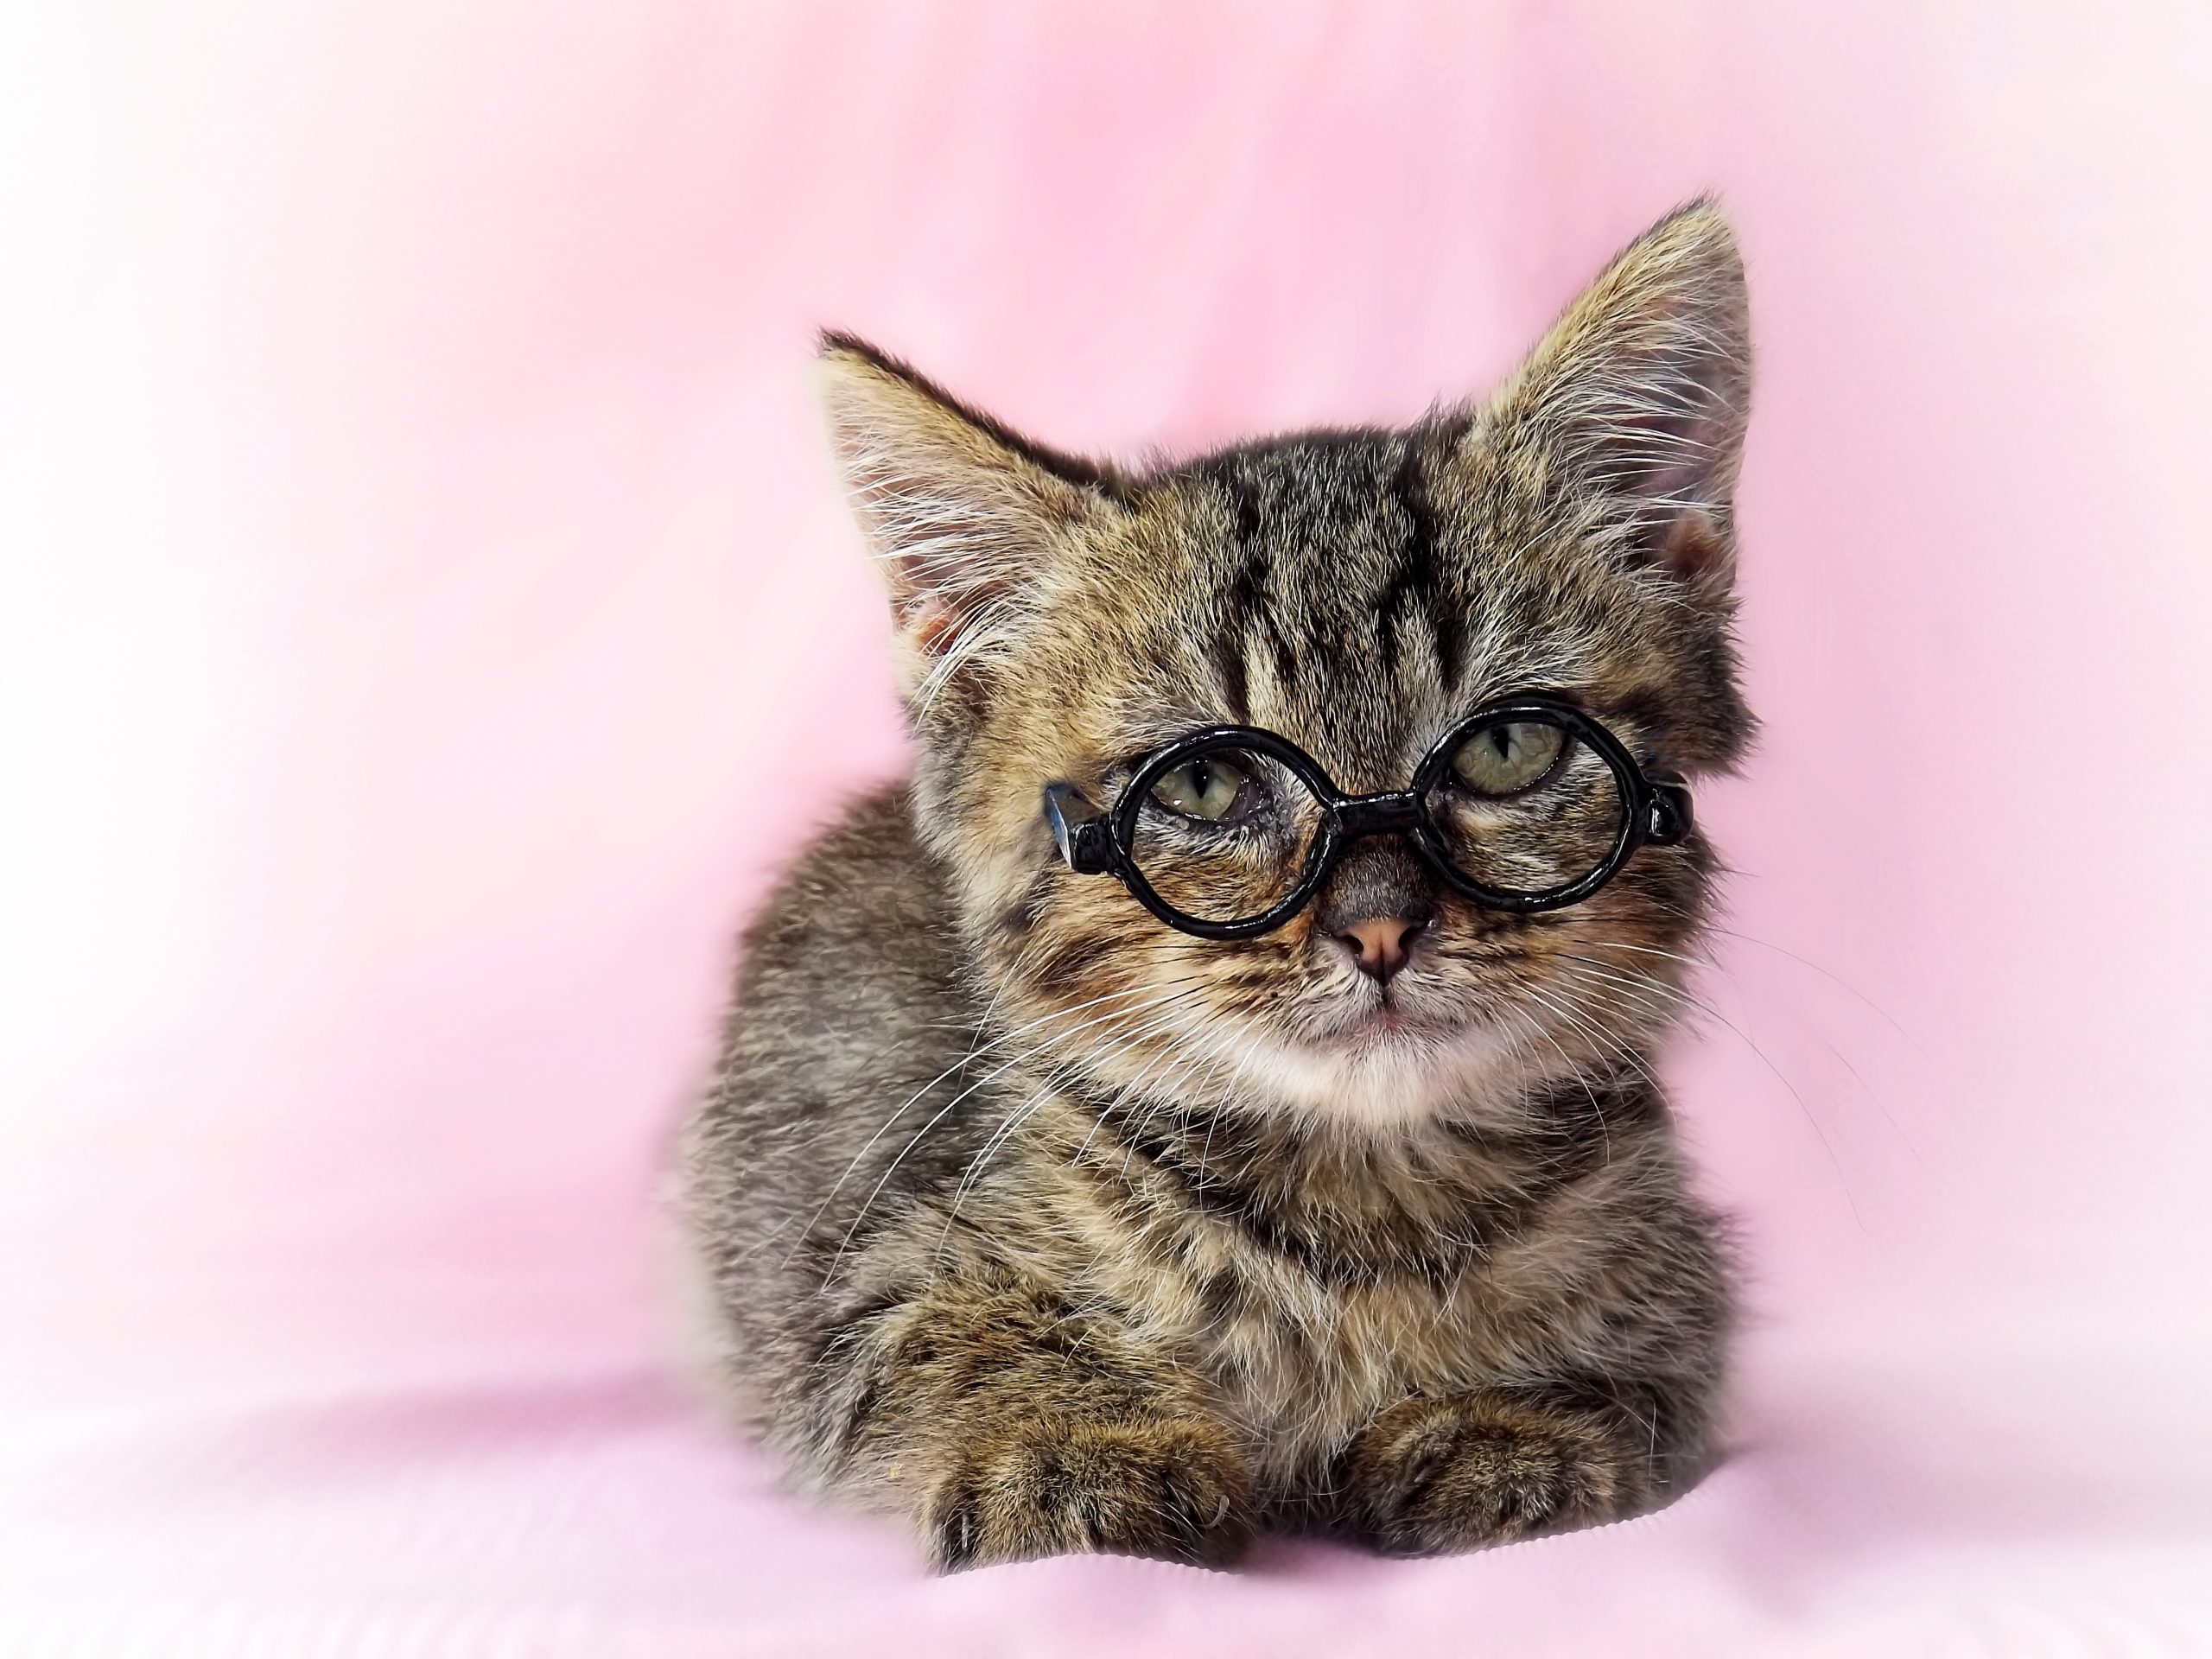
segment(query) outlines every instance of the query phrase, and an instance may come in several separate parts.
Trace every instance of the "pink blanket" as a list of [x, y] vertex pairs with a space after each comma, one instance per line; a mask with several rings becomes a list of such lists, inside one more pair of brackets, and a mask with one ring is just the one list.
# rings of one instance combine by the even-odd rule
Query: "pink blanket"
[[[2212, 1651], [2212, 1228], [2208, 983], [2206, 560], [2212, 34], [2204, 9], [1567, 5], [529, 5], [481, 0], [333, 8], [237, 1], [194, 9], [51, 8], [0, 48], [11, 256], [0, 271], [0, 650], [7, 782], [0, 796], [0, 1655], [217, 1656], [1865, 1654]], [[1735, 212], [1751, 267], [1761, 384], [1744, 494], [1746, 652], [1767, 735], [1748, 777], [1700, 805], [1737, 868], [1700, 1033], [1670, 1058], [1688, 1129], [1757, 1269], [1729, 1463], [1675, 1510], [1638, 1522], [1448, 1561], [1393, 1564], [1318, 1545], [1268, 1546], [1237, 1575], [1080, 1559], [929, 1580], [896, 1535], [798, 1504], [665, 1377], [649, 1217], [658, 1146], [705, 1062], [733, 931], [778, 862], [843, 792], [899, 765], [880, 601], [823, 461], [804, 369], [814, 326], [854, 327], [1057, 442], [1123, 451], [1306, 423], [1402, 418], [1495, 378], [1611, 248], [1677, 200], [1712, 187]]]

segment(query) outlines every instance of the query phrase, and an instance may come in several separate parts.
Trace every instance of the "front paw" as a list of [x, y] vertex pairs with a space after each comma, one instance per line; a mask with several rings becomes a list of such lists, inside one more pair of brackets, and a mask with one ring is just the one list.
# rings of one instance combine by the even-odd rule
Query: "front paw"
[[1615, 1517], [1635, 1509], [1646, 1492], [1641, 1466], [1627, 1455], [1612, 1425], [1589, 1412], [1496, 1395], [1408, 1400], [1384, 1413], [1351, 1441], [1341, 1471], [1342, 1489], [1357, 1529], [1385, 1553], [1410, 1555], [1442, 1554]]
[[1201, 1421], [1164, 1419], [1112, 1424], [1039, 1420], [988, 1437], [964, 1449], [925, 1507], [924, 1523], [933, 1560], [943, 1570], [1071, 1552], [1125, 1554], [1219, 1565], [1235, 1558], [1249, 1535], [1249, 1491], [1244, 1460], [1227, 1433]]

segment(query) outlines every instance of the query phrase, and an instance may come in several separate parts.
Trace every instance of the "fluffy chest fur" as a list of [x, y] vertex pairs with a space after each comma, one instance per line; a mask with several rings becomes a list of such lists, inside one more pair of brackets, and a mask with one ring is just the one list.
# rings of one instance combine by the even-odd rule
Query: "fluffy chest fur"
[[1705, 1219], [1685, 1196], [1660, 1104], [1649, 1092], [1614, 1082], [1533, 1100], [1520, 1132], [1483, 1134], [1447, 1124], [1389, 1145], [1317, 1142], [1226, 1114], [1197, 1115], [1059, 1091], [994, 1153], [997, 1173], [976, 1182], [937, 1230], [970, 1271], [1045, 1270], [1081, 1316], [1103, 1316], [1203, 1373], [1269, 1472], [1285, 1478], [1323, 1463], [1386, 1407], [1406, 1397], [1640, 1363], [1681, 1363], [1710, 1338], [1722, 1304]]

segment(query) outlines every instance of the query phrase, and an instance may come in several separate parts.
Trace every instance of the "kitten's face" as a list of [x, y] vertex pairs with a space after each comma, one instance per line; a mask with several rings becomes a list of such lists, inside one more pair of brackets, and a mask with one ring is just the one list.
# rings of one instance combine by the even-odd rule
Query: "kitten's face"
[[[1380, 1126], [1434, 1114], [1510, 1115], [1539, 1084], [1609, 1066], [1668, 1022], [1680, 969], [1704, 907], [1711, 861], [1701, 842], [1641, 849], [1616, 879], [1581, 905], [1526, 916], [1484, 908], [1444, 883], [1395, 836], [1355, 842], [1313, 902], [1283, 927], [1249, 941], [1200, 940], [1157, 922], [1111, 877], [1074, 875], [1058, 860], [1039, 809], [1043, 785], [1069, 779], [1108, 804], [1142, 755], [1202, 725], [1253, 724], [1289, 737], [1350, 792], [1400, 790], [1447, 729], [1489, 700], [1522, 690], [1563, 695], [1605, 722], [1648, 768], [1695, 776], [1732, 761], [1748, 734], [1728, 638], [1729, 494], [1744, 409], [1741, 281], [1724, 225], [1707, 208], [1663, 224], [1618, 261], [1489, 406], [1403, 431], [1312, 435], [1252, 446], [1135, 478], [1104, 475], [1024, 445], [851, 344], [832, 345], [831, 405], [843, 450], [893, 575], [920, 753], [916, 811], [927, 842], [955, 874], [965, 926], [1001, 1017], [1109, 1089]], [[1414, 927], [1405, 965], [1385, 981], [1361, 969], [1348, 928], [1371, 920]]]

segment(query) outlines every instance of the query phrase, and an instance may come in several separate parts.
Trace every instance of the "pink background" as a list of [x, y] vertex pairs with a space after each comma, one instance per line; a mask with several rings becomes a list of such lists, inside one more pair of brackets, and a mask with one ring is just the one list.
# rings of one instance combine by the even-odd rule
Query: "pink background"
[[[53, 8], [0, 20], [0, 558], [6, 791], [0, 798], [0, 1652], [178, 1655], [940, 1653], [2212, 1651], [2212, 1263], [2204, 772], [2212, 711], [2202, 467], [2212, 429], [2212, 13], [2199, 6], [1205, 5], [232, 4]], [[1740, 1214], [1758, 1273], [1732, 1464], [1662, 1517], [1479, 1557], [1415, 1565], [1276, 1546], [1239, 1578], [1085, 1560], [926, 1580], [899, 1538], [778, 1498], [760, 1460], [699, 1422], [662, 1373], [649, 1207], [658, 1145], [705, 1060], [733, 930], [779, 862], [844, 792], [899, 764], [880, 601], [828, 473], [804, 370], [815, 326], [855, 327], [1057, 442], [1124, 454], [1311, 422], [1400, 418], [1488, 384], [1613, 248], [1669, 205], [1712, 186], [1738, 218], [1753, 286], [1760, 388], [1744, 489], [1745, 639], [1764, 750], [1701, 806], [1738, 869], [1705, 1032], [1670, 1063], [1711, 1189]]]

